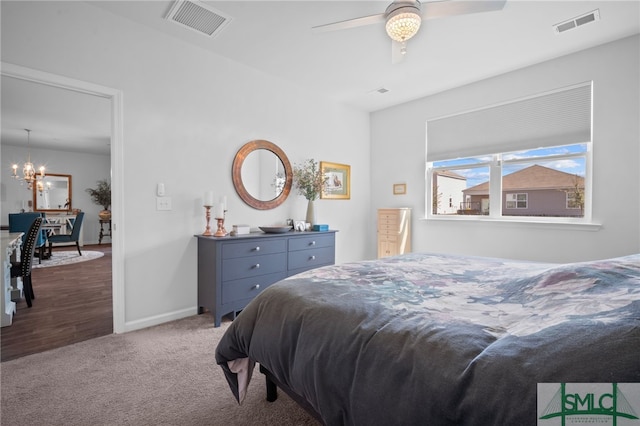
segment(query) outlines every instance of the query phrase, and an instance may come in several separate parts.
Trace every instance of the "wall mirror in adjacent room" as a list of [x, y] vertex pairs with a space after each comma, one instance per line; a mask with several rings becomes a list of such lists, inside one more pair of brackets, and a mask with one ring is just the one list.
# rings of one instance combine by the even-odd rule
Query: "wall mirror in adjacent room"
[[232, 169], [232, 176], [235, 189], [242, 200], [251, 207], [262, 210], [272, 209], [282, 204], [288, 196], [292, 187], [293, 171], [285, 152], [273, 143], [265, 140], [253, 140], [242, 146], [234, 158]]
[[68, 211], [72, 210], [71, 200], [72, 188], [72, 176], [67, 174], [46, 174], [42, 180], [39, 180], [33, 188], [34, 211], [57, 212]]

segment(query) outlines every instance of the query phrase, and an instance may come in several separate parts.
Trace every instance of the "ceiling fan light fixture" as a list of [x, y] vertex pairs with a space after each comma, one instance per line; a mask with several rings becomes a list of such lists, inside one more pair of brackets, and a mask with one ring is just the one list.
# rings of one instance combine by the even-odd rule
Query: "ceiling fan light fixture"
[[386, 31], [390, 38], [398, 42], [405, 42], [414, 36], [419, 30], [421, 23], [421, 17], [415, 7], [410, 6], [396, 9], [387, 16], [386, 27]]

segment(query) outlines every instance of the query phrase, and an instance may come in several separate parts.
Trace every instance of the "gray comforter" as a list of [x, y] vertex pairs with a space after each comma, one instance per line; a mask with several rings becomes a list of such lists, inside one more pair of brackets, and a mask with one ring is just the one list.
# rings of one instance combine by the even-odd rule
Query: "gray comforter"
[[538, 422], [537, 383], [640, 382], [640, 255], [590, 262], [561, 265], [427, 254], [411, 254], [390, 258], [324, 267], [291, 277], [271, 286], [253, 300], [229, 327], [216, 349], [216, 359], [238, 399], [245, 384], [232, 370], [233, 362], [248, 361], [249, 374], [256, 361], [273, 373], [279, 381], [309, 402], [328, 425], [532, 425]]

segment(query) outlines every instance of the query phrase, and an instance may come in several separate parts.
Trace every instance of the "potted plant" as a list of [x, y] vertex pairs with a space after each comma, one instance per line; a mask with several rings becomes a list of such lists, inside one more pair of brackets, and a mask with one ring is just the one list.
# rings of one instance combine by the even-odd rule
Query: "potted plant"
[[293, 169], [293, 180], [294, 184], [297, 189], [299, 194], [304, 196], [308, 200], [306, 222], [313, 225], [315, 223], [314, 202], [320, 195], [326, 182], [326, 178], [319, 166], [318, 162], [312, 159], [307, 159], [300, 165], [295, 165]]
[[99, 214], [100, 219], [107, 220], [111, 218], [111, 213], [109, 209], [111, 202], [111, 190], [110, 183], [105, 179], [103, 180], [98, 180], [96, 188], [87, 188], [86, 191], [90, 196], [92, 200], [95, 204], [103, 207], [104, 209]]

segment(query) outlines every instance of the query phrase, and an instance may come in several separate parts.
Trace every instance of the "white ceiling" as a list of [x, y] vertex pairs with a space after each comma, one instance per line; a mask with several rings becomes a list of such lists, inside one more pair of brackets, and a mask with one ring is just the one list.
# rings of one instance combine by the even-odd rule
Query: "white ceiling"
[[[173, 4], [173, 0], [121, 1], [89, 2], [98, 7], [290, 82], [307, 90], [366, 111], [376, 111], [414, 99], [625, 37], [640, 32], [640, 0], [612, 1], [539, 1], [509, 0], [501, 11], [451, 17], [424, 21], [419, 33], [408, 42], [408, 51], [402, 63], [391, 64], [391, 44], [382, 24], [373, 25], [317, 34], [310, 27], [383, 12], [390, 1], [204, 1], [209, 5], [231, 18], [231, 22], [213, 39], [163, 19]], [[558, 35], [553, 31], [553, 25], [580, 15], [598, 8], [601, 19]], [[12, 105], [5, 105], [5, 79], [2, 82], [3, 144], [7, 119], [13, 120]], [[75, 118], [71, 123], [51, 130], [64, 138], [63, 129], [79, 124]], [[91, 137], [91, 144], [104, 144], [104, 134]], [[22, 112], [15, 112], [15, 120], [30, 108], [23, 108]], [[384, 87], [388, 92], [381, 94], [377, 90]]]
[[[1, 91], [1, 103], [0, 107], [2, 121], [1, 136], [2, 144], [26, 147], [28, 142], [30, 147], [99, 154], [109, 154], [111, 134], [111, 107], [108, 99], [76, 92], [69, 90], [27, 81], [2, 75], [0, 83]], [[31, 129], [29, 138], [25, 129]]]

